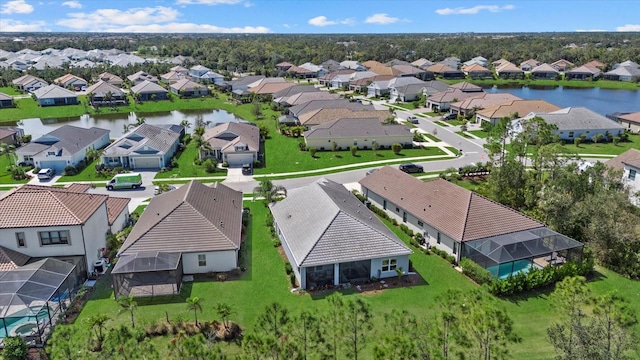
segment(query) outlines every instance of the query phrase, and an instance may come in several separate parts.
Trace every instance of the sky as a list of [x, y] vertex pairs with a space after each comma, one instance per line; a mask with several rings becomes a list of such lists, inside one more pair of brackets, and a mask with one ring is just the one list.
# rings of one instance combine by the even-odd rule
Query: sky
[[480, 0], [476, 1], [436, 0], [148, 0], [60, 0], [56, 1], [22, 0], [0, 0], [0, 32], [86, 32], [159, 33], [294, 33], [312, 34], [333, 33], [448, 33], [471, 32], [481, 33], [605, 31], [629, 31], [640, 32], [640, 0], [569, 0], [563, 1], [541, 0]]

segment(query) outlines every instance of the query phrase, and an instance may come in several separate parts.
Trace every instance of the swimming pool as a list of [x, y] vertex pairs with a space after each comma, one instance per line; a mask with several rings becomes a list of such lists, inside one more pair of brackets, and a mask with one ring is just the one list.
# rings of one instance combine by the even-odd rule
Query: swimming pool
[[499, 279], [505, 279], [511, 276], [522, 272], [526, 273], [534, 266], [530, 260], [523, 259], [525, 260], [519, 260], [512, 262], [491, 266], [486, 268], [493, 276]]
[[[36, 316], [30, 316], [26, 315], [22, 317], [17, 316], [3, 319], [5, 326], [3, 326], [2, 319], [0, 319], [0, 338], [4, 338], [10, 336], [23, 335], [21, 336], [29, 335], [33, 329], [37, 329], [37, 323], [42, 321], [47, 322], [49, 321], [48, 307], [45, 306], [40, 310]], [[51, 313], [53, 316], [53, 310], [51, 309]]]

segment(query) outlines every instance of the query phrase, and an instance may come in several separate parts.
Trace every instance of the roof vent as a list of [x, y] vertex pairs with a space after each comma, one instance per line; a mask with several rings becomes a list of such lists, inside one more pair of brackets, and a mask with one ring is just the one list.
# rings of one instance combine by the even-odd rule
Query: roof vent
[[291, 218], [292, 216], [293, 215], [289, 214], [288, 213], [287, 218]]

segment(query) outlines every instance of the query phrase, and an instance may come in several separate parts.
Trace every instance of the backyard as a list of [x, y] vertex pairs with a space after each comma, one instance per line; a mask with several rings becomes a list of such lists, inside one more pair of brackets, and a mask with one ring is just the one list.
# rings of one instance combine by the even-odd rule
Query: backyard
[[[244, 265], [248, 268], [239, 279], [222, 282], [209, 280], [183, 284], [181, 295], [173, 297], [160, 297], [138, 300], [139, 307], [135, 314], [137, 323], [143, 325], [156, 321], [164, 321], [166, 312], [171, 320], [182, 319], [188, 321], [193, 318], [193, 313], [188, 311], [184, 302], [189, 296], [199, 296], [203, 302], [203, 312], [197, 316], [202, 320], [219, 319], [214, 308], [218, 302], [225, 302], [232, 305], [234, 313], [230, 318], [249, 331], [254, 328], [256, 319], [266, 306], [275, 300], [295, 314], [304, 308], [319, 313], [327, 309], [326, 293], [312, 296], [292, 294], [285, 274], [283, 260], [272, 244], [268, 230], [264, 224], [268, 209], [260, 202], [245, 202], [252, 212], [252, 220], [248, 229], [249, 235], [245, 243]], [[379, 293], [366, 295], [366, 300], [371, 304], [376, 329], [385, 329], [384, 314], [392, 309], [402, 309], [422, 317], [434, 315], [437, 308], [435, 298], [449, 288], [465, 290], [475, 288], [474, 284], [452, 268], [445, 260], [433, 255], [425, 255], [416, 251], [410, 258], [413, 266], [424, 282], [416, 286], [384, 290]], [[501, 303], [514, 321], [515, 332], [522, 338], [521, 342], [510, 347], [511, 358], [530, 359], [549, 359], [555, 355], [546, 335], [546, 329], [558, 316], [548, 298], [551, 289], [504, 299]], [[91, 300], [87, 303], [75, 324], [83, 327], [84, 320], [96, 314], [107, 314], [112, 320], [108, 322], [109, 327], [130, 323], [127, 315], [117, 316], [119, 308], [114, 300], [107, 275], [99, 281]], [[640, 285], [605, 269], [597, 268], [597, 275], [588, 285], [596, 296], [615, 290], [620, 295], [628, 299], [634, 299], [640, 291]], [[153, 340], [160, 352], [167, 350], [168, 336]], [[238, 353], [238, 346], [224, 344], [222, 349], [231, 354]], [[408, 238], [400, 229], [387, 223], [398, 236], [406, 242]], [[640, 311], [640, 303], [634, 302], [630, 304], [635, 311]], [[346, 296], [355, 296], [353, 288], [344, 291]], [[365, 350], [365, 355], [371, 355], [371, 346]]]
[[200, 165], [195, 165], [194, 162], [198, 157], [198, 151], [195, 142], [189, 142], [183, 151], [175, 156], [178, 165], [177, 167], [173, 167], [166, 171], [157, 173], [155, 177], [156, 179], [160, 179], [176, 177], [197, 177], [226, 176], [226, 169], [216, 168], [216, 172], [212, 173], [206, 172], [204, 166]]
[[[629, 137], [629, 141], [624, 142], [620, 142], [616, 145], [612, 142], [604, 142], [596, 143], [590, 142], [582, 143], [578, 146], [572, 143], [567, 143], [562, 146], [563, 151], [568, 154], [584, 154], [607, 155], [618, 155], [632, 148], [640, 149], [640, 134], [631, 134]], [[533, 146], [527, 146], [527, 152], [531, 153], [533, 149]], [[507, 146], [507, 150], [511, 149], [509, 143]]]

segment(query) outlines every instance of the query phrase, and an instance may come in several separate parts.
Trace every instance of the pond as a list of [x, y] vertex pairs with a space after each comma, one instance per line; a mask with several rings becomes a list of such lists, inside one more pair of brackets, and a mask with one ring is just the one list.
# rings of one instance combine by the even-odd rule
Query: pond
[[510, 93], [523, 99], [542, 99], [563, 108], [568, 107], [585, 107], [598, 113], [604, 115], [616, 112], [631, 112], [640, 111], [640, 91], [593, 88], [568, 88], [560, 86], [555, 87], [551, 86], [547, 87], [531, 87], [499, 88], [495, 86], [484, 90], [491, 93], [505, 92]]
[[223, 110], [216, 109], [214, 110], [204, 110], [182, 111], [175, 110], [167, 112], [143, 113], [118, 114], [88, 115], [73, 118], [51, 119], [42, 120], [38, 118], [26, 119], [19, 122], [20, 127], [24, 129], [25, 134], [31, 134], [34, 139], [47, 133], [63, 125], [67, 124], [87, 128], [95, 126], [101, 128], [110, 130], [110, 138], [119, 138], [123, 133], [124, 124], [132, 124], [136, 122], [138, 116], [146, 118], [145, 122], [152, 125], [171, 124], [178, 124], [183, 120], [187, 120], [193, 125], [186, 131], [189, 133], [193, 130], [195, 119], [199, 117], [213, 124], [231, 122], [238, 122], [242, 120], [233, 114]]

